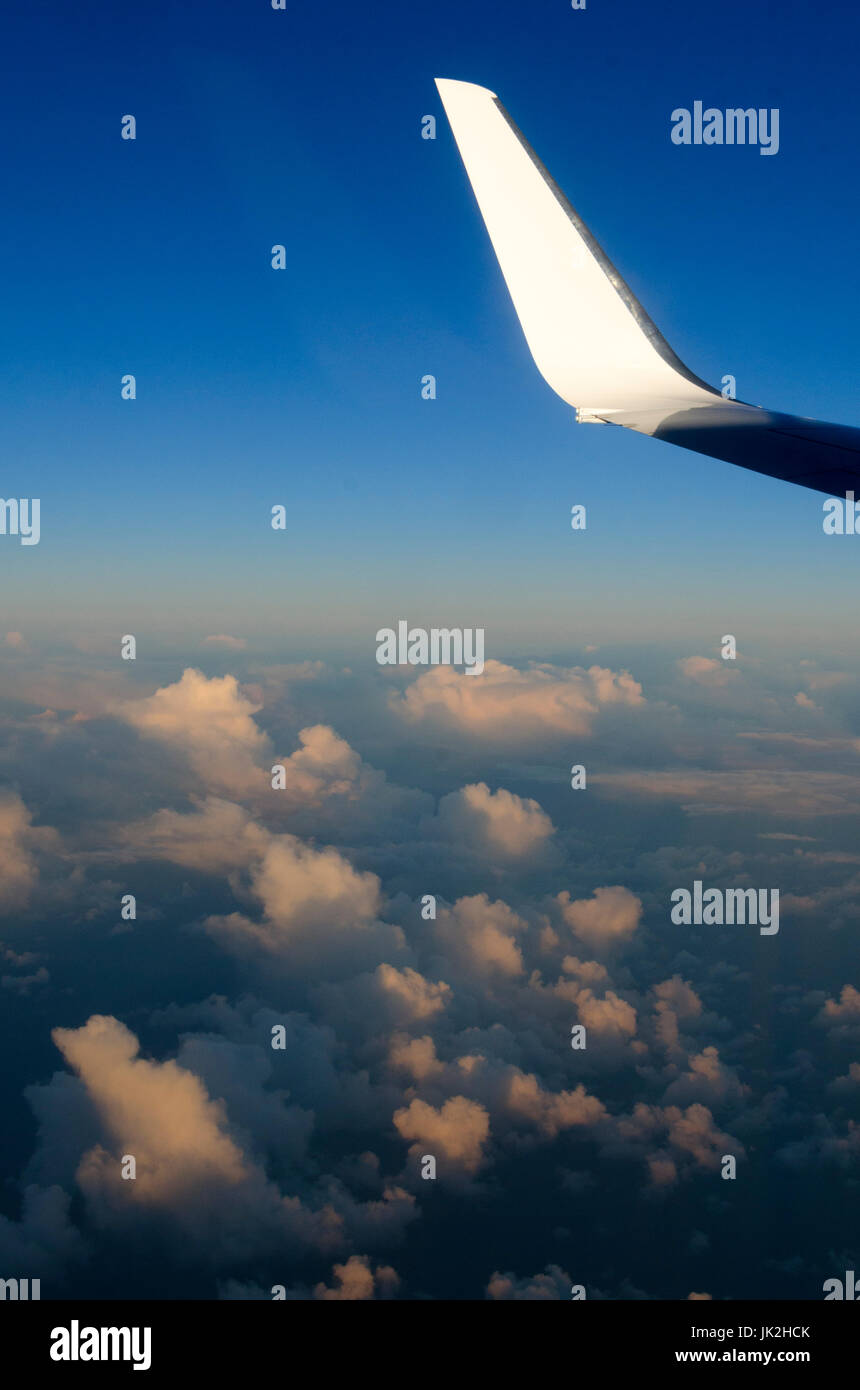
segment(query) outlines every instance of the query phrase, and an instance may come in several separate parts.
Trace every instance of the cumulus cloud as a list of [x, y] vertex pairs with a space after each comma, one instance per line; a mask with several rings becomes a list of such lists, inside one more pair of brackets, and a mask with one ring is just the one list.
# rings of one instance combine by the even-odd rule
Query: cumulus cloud
[[389, 1299], [397, 1296], [401, 1280], [391, 1265], [378, 1265], [372, 1269], [370, 1258], [365, 1255], [352, 1255], [345, 1263], [335, 1264], [332, 1271], [332, 1282], [328, 1285], [321, 1281], [311, 1289], [300, 1285], [287, 1288], [282, 1285], [274, 1285], [271, 1290], [256, 1284], [230, 1279], [219, 1285], [219, 1297], [225, 1300], [248, 1301], [269, 1301], [273, 1299], [287, 1301], [365, 1301]]
[[683, 675], [688, 679], [705, 686], [725, 686], [731, 678], [732, 672], [727, 661], [720, 659], [709, 658], [701, 656], [691, 656], [678, 660], [678, 666]]
[[598, 710], [607, 705], [637, 706], [644, 702], [641, 686], [625, 671], [617, 673], [598, 666], [587, 668], [563, 668], [536, 663], [523, 670], [489, 659], [481, 676], [475, 677], [446, 666], [436, 666], [419, 677], [403, 693], [391, 696], [392, 708], [405, 720], [412, 723], [427, 721], [485, 739], [506, 739], [518, 743], [548, 734], [581, 736], [589, 733]]
[[401, 969], [383, 961], [374, 972], [353, 977], [343, 983], [323, 983], [314, 993], [324, 1016], [337, 1022], [339, 1030], [347, 1028], [358, 1034], [375, 1034], [390, 1027], [403, 1028], [416, 1023], [422, 1025], [442, 1012], [447, 1006], [452, 996], [451, 987], [443, 981], [431, 981], [408, 965]]
[[291, 836], [279, 836], [271, 843], [253, 877], [253, 889], [261, 900], [267, 920], [284, 933], [300, 927], [324, 925], [349, 929], [357, 923], [371, 920], [379, 910], [381, 895], [379, 880], [374, 874], [357, 872], [348, 860], [332, 847], [317, 849]]
[[501, 1273], [497, 1271], [492, 1274], [486, 1289], [487, 1298], [498, 1301], [570, 1301], [573, 1284], [570, 1275], [557, 1265], [551, 1264], [546, 1266], [545, 1271], [530, 1278], [519, 1279], [512, 1273]]
[[437, 1057], [434, 1039], [428, 1033], [418, 1038], [412, 1038], [402, 1033], [396, 1033], [391, 1037], [388, 1060], [392, 1070], [404, 1072], [415, 1082], [421, 1082], [439, 1076], [446, 1069]]
[[50, 845], [55, 838], [51, 830], [33, 828], [31, 815], [20, 796], [8, 790], [0, 790], [0, 911], [9, 912], [25, 907], [39, 876], [35, 851], [40, 847]]
[[602, 1039], [615, 1038], [621, 1040], [634, 1037], [638, 1019], [635, 1008], [609, 989], [603, 997], [596, 997], [588, 987], [576, 993], [575, 1000], [578, 1021], [586, 1027], [587, 1031]]
[[[130, 861], [163, 861], [187, 872], [136, 869], [129, 886], [159, 905], [158, 947], [177, 969], [141, 975], [135, 994], [107, 962], [102, 1010], [128, 1005], [155, 1062], [116, 1018], [57, 1033], [70, 1067], [27, 1092], [39, 1123], [39, 1148], [23, 1179], [44, 1195], [59, 1271], [80, 1241], [68, 1221], [68, 1193], [92, 1259], [90, 1287], [104, 1289], [118, 1237], [140, 1259], [127, 1287], [135, 1294], [160, 1242], [174, 1241], [161, 1269], [187, 1265], [202, 1293], [224, 1274], [236, 1296], [271, 1298], [271, 1283], [284, 1284], [288, 1297], [334, 1301], [385, 1297], [389, 1250], [412, 1220], [432, 1220], [432, 1184], [420, 1181], [419, 1158], [434, 1153], [442, 1183], [483, 1184], [468, 1229], [477, 1249], [524, 1178], [545, 1194], [534, 1211], [549, 1257], [565, 1249], [584, 1210], [608, 1234], [641, 1229], [643, 1178], [674, 1218], [689, 1198], [676, 1187], [696, 1181], [701, 1224], [718, 1262], [730, 1227], [734, 1249], [756, 1186], [712, 1184], [722, 1153], [750, 1154], [751, 1169], [777, 1151], [804, 1198], [804, 1166], [848, 1181], [858, 1154], [860, 996], [849, 979], [851, 934], [835, 930], [857, 901], [857, 853], [845, 815], [812, 844], [802, 823], [771, 831], [760, 811], [796, 816], [798, 806], [859, 808], [846, 694], [832, 738], [826, 737], [828, 695], [813, 718], [819, 739], [739, 730], [720, 765], [710, 728], [679, 708], [652, 704], [644, 733], [631, 691], [604, 702], [589, 672], [503, 667], [488, 681], [447, 674], [438, 689], [422, 675], [398, 699], [403, 720], [393, 744], [372, 678], [365, 706], [357, 676], [338, 689], [333, 674], [297, 690], [293, 676], [259, 672], [273, 744], [256, 725], [263, 695], [193, 673], [145, 700], [124, 701], [140, 739], [112, 719], [73, 724], [54, 700], [67, 783], [52, 786], [51, 814], [76, 821], [63, 844], [83, 847], [77, 873], [88, 941], [110, 931]], [[776, 963], [767, 1029], [778, 1066], [761, 1070], [761, 992], [750, 991], [748, 942], [735, 939], [715, 955], [702, 940], [643, 930], [677, 882], [738, 880], [792, 884], [792, 911], [823, 946], [802, 985], [788, 962]], [[47, 984], [73, 1008], [80, 980], [48, 912], [36, 953], [0, 954], [2, 993], [10, 1009], [38, 1020]], [[552, 782], [581, 735], [601, 721], [601, 768], [588, 783], [623, 797], [625, 805], [569, 823]], [[456, 1290], [478, 1297], [491, 1269], [492, 1298], [570, 1298], [570, 1277], [557, 1265], [525, 1279], [512, 1272], [539, 1268], [513, 1251], [504, 1263], [464, 1261]], [[749, 835], [673, 845], [677, 817], [651, 811], [675, 803], [755, 811]], [[801, 682], [792, 666], [773, 699], [745, 680], [745, 719], [811, 720], [792, 700]], [[41, 875], [39, 907], [52, 878], [21, 798], [0, 839]], [[403, 1266], [428, 1296], [451, 1296], [450, 1265], [422, 1257], [420, 1239]], [[49, 1260], [28, 1206], [18, 1221], [0, 1225], [0, 1249]], [[666, 1298], [700, 1286], [670, 1255], [653, 1280]], [[516, 757], [520, 718], [525, 738], [555, 736], [565, 753]], [[234, 970], [182, 924], [201, 924], [243, 962]], [[14, 710], [11, 736], [42, 746], [48, 729]], [[132, 781], [101, 776], [119, 747], [137, 755]], [[397, 788], [356, 750], [382, 749], [387, 772], [435, 793]], [[198, 999], [237, 978], [257, 997]], [[131, 972], [144, 956], [146, 933], [122, 939]], [[421, 749], [430, 722], [465, 735]], [[108, 672], [90, 711], [119, 700]], [[587, 1026], [588, 1050], [570, 1050], [573, 1023]], [[136, 1154], [136, 1183], [121, 1181], [122, 1154]], [[284, 762], [285, 790], [270, 788], [271, 762]], [[426, 891], [436, 895], [436, 919], [424, 917], [419, 904]], [[29, 807], [40, 784], [20, 763]], [[192, 713], [217, 695], [214, 724]], [[684, 756], [702, 760], [705, 770], [672, 767]], [[821, 1204], [820, 1251], [832, 1236]], [[270, 1046], [275, 1025], [285, 1030], [283, 1051]], [[418, 690], [420, 710], [411, 724], [406, 705]], [[21, 1009], [14, 990], [36, 997]]]
[[363, 773], [367, 776], [360, 757], [331, 727], [320, 724], [302, 729], [299, 734], [300, 747], [288, 757], [280, 760], [285, 770], [285, 791], [303, 801], [318, 800], [325, 795], [357, 795]]
[[[144, 1203], [179, 1199], [183, 1191], [208, 1182], [233, 1185], [247, 1176], [243, 1156], [224, 1130], [223, 1110], [209, 1099], [200, 1080], [173, 1062], [158, 1064], [138, 1058], [139, 1041], [122, 1023], [111, 1017], [93, 1016], [80, 1030], [53, 1029], [52, 1038], [66, 1060], [82, 1078], [110, 1134], [138, 1159], [138, 1176], [131, 1191], [134, 1199]], [[87, 1166], [101, 1167], [104, 1154], [91, 1155]]]
[[469, 785], [442, 798], [435, 821], [425, 822], [423, 828], [426, 832], [493, 857], [518, 858], [535, 855], [555, 832], [552, 822], [536, 800], [523, 798], [502, 788], [493, 793], [485, 782]]
[[510, 1074], [506, 1099], [506, 1107], [512, 1115], [530, 1121], [545, 1137], [554, 1138], [562, 1131], [575, 1127], [596, 1125], [606, 1117], [606, 1108], [597, 1098], [589, 1094], [581, 1083], [573, 1090], [553, 1092], [542, 1087], [537, 1077], [514, 1070]]
[[264, 781], [269, 742], [252, 717], [261, 707], [244, 696], [234, 675], [208, 678], [199, 670], [187, 668], [177, 683], [160, 688], [152, 696], [118, 705], [115, 712], [143, 735], [166, 745], [187, 757], [195, 772], [206, 785], [239, 794], [257, 791]]
[[853, 1038], [860, 1030], [860, 992], [852, 984], [845, 984], [842, 989], [838, 1000], [830, 999], [826, 1000], [817, 1017], [816, 1021], [836, 1037]]
[[409, 967], [399, 970], [383, 962], [377, 969], [375, 977], [382, 994], [394, 1003], [398, 1012], [410, 1021], [422, 1021], [433, 1016], [445, 1007], [446, 1000], [450, 997], [450, 988], [443, 982], [433, 983], [427, 980], [418, 972]]
[[625, 942], [633, 936], [642, 918], [642, 901], [623, 886], [597, 887], [591, 899], [572, 900], [568, 892], [561, 892], [557, 898], [564, 919], [580, 939], [593, 949], [610, 947]]
[[452, 1174], [469, 1175], [476, 1173], [483, 1163], [490, 1130], [489, 1116], [485, 1107], [461, 1095], [448, 1098], [438, 1109], [417, 1098], [412, 1100], [408, 1107], [397, 1110], [393, 1117], [394, 1126], [404, 1140], [411, 1141], [410, 1156], [416, 1162], [426, 1153], [437, 1158], [437, 1176], [442, 1177]]
[[271, 840], [270, 834], [254, 821], [246, 810], [235, 803], [215, 797], [208, 797], [190, 814], [163, 808], [150, 817], [120, 829], [119, 840], [135, 858], [145, 859], [152, 857], [204, 872], [225, 874], [248, 865], [262, 856]]
[[[118, 1019], [95, 1015], [81, 1029], [53, 1029], [52, 1038], [68, 1063], [77, 1073], [102, 1130], [102, 1139], [80, 1157], [75, 1178], [98, 1224], [123, 1226], [142, 1214], [170, 1218], [162, 1229], [169, 1234], [190, 1239], [217, 1255], [237, 1254], [282, 1240], [295, 1245], [314, 1245], [324, 1250], [343, 1243], [343, 1220], [330, 1203], [311, 1211], [298, 1198], [281, 1195], [231, 1135], [223, 1102], [211, 1100], [201, 1079], [174, 1061], [152, 1062], [139, 1057], [139, 1041]], [[129, 1155], [135, 1159], [136, 1178], [122, 1178], [122, 1160]]]
[[379, 1266], [373, 1271], [369, 1257], [353, 1255], [343, 1264], [335, 1264], [333, 1268], [334, 1283], [328, 1286], [321, 1282], [315, 1286], [313, 1296], [315, 1300], [330, 1301], [367, 1301], [377, 1298], [391, 1298], [396, 1292], [401, 1280], [392, 1266]]
[[402, 839], [408, 828], [432, 807], [432, 798], [423, 792], [389, 783], [384, 773], [365, 762], [354, 748], [328, 725], [316, 724], [301, 729], [298, 735], [299, 747], [288, 756], [279, 756], [273, 765], [279, 768], [280, 785], [266, 807], [270, 814], [287, 818], [291, 828], [303, 833]]
[[[656, 1186], [672, 1186], [684, 1170], [697, 1167], [712, 1171], [719, 1169], [722, 1155], [728, 1153], [738, 1158], [746, 1156], [744, 1146], [736, 1139], [718, 1129], [709, 1108], [696, 1102], [683, 1109], [678, 1106], [652, 1106], [641, 1102], [636, 1104], [631, 1115], [619, 1117], [615, 1124], [616, 1136], [623, 1142], [641, 1146], [650, 1172], [652, 1183]], [[658, 1148], [650, 1148], [658, 1140]]]
[[750, 1092], [750, 1088], [741, 1084], [735, 1072], [722, 1062], [717, 1048], [711, 1045], [704, 1048], [702, 1052], [690, 1057], [687, 1070], [669, 1085], [663, 1098], [664, 1102], [685, 1105], [698, 1101], [713, 1107], [731, 1102], [739, 1106]]
[[701, 1016], [702, 1006], [700, 999], [690, 984], [676, 975], [670, 979], [656, 984], [652, 991], [655, 997], [655, 1033], [661, 1045], [667, 1052], [671, 1053], [678, 1049], [682, 1023], [689, 1024]]
[[69, 1220], [70, 1198], [59, 1186], [40, 1187], [32, 1183], [24, 1189], [21, 1218], [16, 1222], [0, 1214], [0, 1262], [6, 1278], [40, 1279], [42, 1297], [51, 1297], [51, 1278], [61, 1275], [68, 1264], [76, 1264], [86, 1258], [87, 1252], [84, 1240]]
[[246, 954], [280, 959], [296, 968], [342, 974], [392, 955], [401, 956], [406, 946], [402, 929], [377, 921], [382, 899], [378, 876], [355, 869], [349, 860], [333, 847], [316, 848], [291, 835], [272, 836], [260, 860], [250, 868], [250, 892], [261, 904], [262, 916], [254, 919], [238, 911], [224, 916], [209, 916], [204, 923], [206, 930], [228, 948]]
[[491, 902], [486, 893], [460, 899], [450, 908], [440, 909], [436, 924], [436, 936], [450, 958], [469, 974], [509, 977], [521, 975], [524, 970], [523, 955], [515, 937], [526, 930], [528, 924], [502, 901]]

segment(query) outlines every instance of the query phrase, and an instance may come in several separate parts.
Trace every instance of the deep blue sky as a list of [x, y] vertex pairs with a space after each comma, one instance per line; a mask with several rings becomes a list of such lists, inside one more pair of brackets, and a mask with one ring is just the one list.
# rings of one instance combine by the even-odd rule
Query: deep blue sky
[[[0, 544], [6, 626], [50, 634], [143, 632], [153, 644], [221, 630], [310, 649], [320, 642], [367, 651], [375, 629], [399, 618], [485, 625], [496, 652], [557, 650], [563, 642], [735, 631], [823, 638], [845, 648], [860, 540], [822, 538], [819, 495], [621, 431], [577, 426], [530, 361], [432, 82], [436, 74], [475, 81], [494, 89], [682, 358], [709, 381], [732, 372], [744, 400], [858, 425], [857, 110], [853, 95], [859, 20], [849, 7], [733, 0], [716, 7], [591, 0], [583, 13], [552, 3], [297, 4], [275, 13], [267, 1], [126, 5], [35, 1], [3, 18], [0, 100], [3, 139], [3, 367], [0, 388], [2, 494], [42, 498], [41, 545]], [[779, 106], [781, 149], [775, 158], [748, 148], [678, 148], [669, 141], [671, 111], [700, 99], [715, 106]], [[571, 537], [568, 508], [580, 500], [589, 506], [588, 536]], [[269, 530], [269, 508], [282, 501], [290, 514], [286, 536]], [[438, 376], [438, 400], [422, 402], [418, 384], [425, 371]], [[137, 374], [138, 401], [120, 401], [120, 376]], [[435, 143], [419, 138], [424, 113], [440, 118]], [[270, 270], [272, 244], [287, 245], [288, 270]], [[137, 116], [137, 142], [119, 139], [123, 114]]]

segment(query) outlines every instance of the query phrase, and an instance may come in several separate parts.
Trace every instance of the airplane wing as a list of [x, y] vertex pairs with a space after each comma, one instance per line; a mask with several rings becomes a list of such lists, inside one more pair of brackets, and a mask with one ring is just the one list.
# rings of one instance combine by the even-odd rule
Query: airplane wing
[[775, 412], [724, 397], [683, 365], [523, 136], [493, 92], [470, 83], [437, 78], [440, 95], [529, 348], [540, 373], [561, 398], [576, 409], [579, 421], [617, 424], [705, 455], [836, 496], [853, 489], [860, 497], [860, 429]]

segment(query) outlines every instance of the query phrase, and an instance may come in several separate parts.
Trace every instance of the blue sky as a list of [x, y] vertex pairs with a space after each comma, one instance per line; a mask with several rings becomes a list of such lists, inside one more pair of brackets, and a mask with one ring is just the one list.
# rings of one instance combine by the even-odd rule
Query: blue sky
[[[822, 538], [818, 495], [620, 431], [578, 427], [532, 366], [432, 82], [440, 74], [492, 86], [685, 362], [711, 382], [733, 373], [741, 399], [859, 425], [853, 274], [859, 194], [849, 169], [858, 136], [844, 55], [856, 46], [858, 19], [848, 9], [829, 14], [826, 43], [810, 32], [809, 6], [725, 4], [716, 12], [675, 4], [503, 5], [442, 0], [429, 11], [398, 5], [272, 8], [256, 4], [33, 5], [6, 20], [0, 114], [5, 128], [4, 363], [0, 393], [4, 495], [42, 497], [42, 543], [30, 550], [6, 543], [0, 552], [9, 626], [53, 636], [144, 631], [152, 644], [224, 629], [293, 649], [366, 650], [368, 632], [397, 618], [485, 625], [498, 650], [542, 653], [561, 644], [730, 631], [843, 649], [852, 596], [853, 541]], [[780, 107], [780, 154], [766, 159], [750, 148], [678, 148], [669, 139], [671, 110], [705, 104]], [[582, 500], [589, 508], [588, 536], [570, 535], [569, 506]], [[267, 519], [273, 502], [287, 506], [288, 532], [272, 534]], [[438, 377], [438, 400], [422, 402], [418, 386], [425, 371]], [[123, 373], [136, 373], [138, 401], [119, 400]], [[440, 118], [435, 143], [419, 138], [424, 113]], [[138, 118], [136, 142], [119, 139], [121, 115]], [[287, 271], [270, 269], [272, 244], [287, 246]]]

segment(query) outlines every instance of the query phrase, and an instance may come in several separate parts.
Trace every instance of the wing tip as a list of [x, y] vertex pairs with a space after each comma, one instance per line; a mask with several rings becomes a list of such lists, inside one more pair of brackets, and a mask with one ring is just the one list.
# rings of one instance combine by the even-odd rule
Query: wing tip
[[452, 96], [469, 94], [487, 96], [494, 100], [498, 100], [496, 93], [478, 84], [455, 79], [437, 78], [433, 79], [444, 103], [447, 95]]

